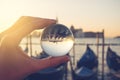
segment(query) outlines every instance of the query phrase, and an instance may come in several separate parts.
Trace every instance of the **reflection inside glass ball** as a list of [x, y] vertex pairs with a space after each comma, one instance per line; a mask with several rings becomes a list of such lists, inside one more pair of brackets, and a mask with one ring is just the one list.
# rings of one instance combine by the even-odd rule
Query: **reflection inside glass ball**
[[67, 54], [71, 49], [74, 43], [74, 38], [72, 32], [69, 30], [71, 29], [69, 29], [65, 26], [61, 24], [56, 24], [51, 26], [50, 26], [45, 29], [44, 30], [41, 37], [41, 46], [44, 52], [46, 52], [48, 55], [53, 56], [62, 56]]

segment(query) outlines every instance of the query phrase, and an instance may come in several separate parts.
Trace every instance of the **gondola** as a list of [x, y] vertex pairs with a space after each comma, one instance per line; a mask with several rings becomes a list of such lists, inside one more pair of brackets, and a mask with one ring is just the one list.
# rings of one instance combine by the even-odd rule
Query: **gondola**
[[89, 46], [88, 45], [85, 53], [80, 59], [77, 63], [76, 69], [72, 72], [74, 72], [73, 75], [73, 79], [76, 80], [97, 80], [97, 73], [98, 61], [97, 57], [93, 51], [91, 50]]
[[114, 77], [115, 79], [116, 80], [120, 80], [120, 56], [118, 56], [116, 52], [114, 52], [109, 46], [108, 48], [106, 58], [107, 63], [109, 70], [110, 68], [110, 73], [113, 79]]
[[[25, 78], [25, 80], [63, 80], [63, 79], [65, 75], [65, 73], [66, 69], [65, 71], [66, 67], [65, 68], [66, 64], [62, 64], [60, 65], [59, 65], [55, 67], [51, 67], [38, 71], [37, 72], [30, 75]], [[49, 56], [44, 52], [43, 51], [39, 57], [36, 57], [40, 59], [45, 58]]]

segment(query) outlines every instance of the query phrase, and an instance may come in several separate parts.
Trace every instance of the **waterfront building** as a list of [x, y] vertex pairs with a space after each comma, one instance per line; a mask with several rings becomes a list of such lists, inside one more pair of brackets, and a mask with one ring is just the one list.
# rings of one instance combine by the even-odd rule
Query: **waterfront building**
[[71, 28], [70, 28], [73, 33], [74, 37], [77, 38], [83, 38], [84, 36], [83, 30], [81, 28], [77, 29], [76, 30], [72, 24]]

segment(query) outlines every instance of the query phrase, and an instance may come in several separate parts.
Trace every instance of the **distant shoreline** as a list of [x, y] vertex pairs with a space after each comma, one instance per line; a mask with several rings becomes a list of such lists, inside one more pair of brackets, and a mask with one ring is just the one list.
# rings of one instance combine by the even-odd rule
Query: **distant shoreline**
[[116, 38], [120, 38], [120, 36], [116, 36], [118, 37], [114, 37]]

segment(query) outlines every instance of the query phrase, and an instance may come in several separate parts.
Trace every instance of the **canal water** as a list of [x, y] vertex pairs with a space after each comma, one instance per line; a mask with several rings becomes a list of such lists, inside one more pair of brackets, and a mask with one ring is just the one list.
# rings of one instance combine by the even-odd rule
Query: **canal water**
[[[98, 54], [99, 65], [98, 69], [99, 73], [99, 76], [97, 77], [101, 77], [102, 65], [102, 46], [100, 45], [98, 48], [97, 45], [96, 46], [98, 40], [95, 38], [79, 38], [75, 39], [75, 44], [73, 48], [71, 49], [70, 54], [73, 58], [74, 55], [75, 63], [82, 57], [82, 56], [85, 52], [86, 48], [86, 45], [89, 44], [90, 48], [94, 51], [97, 56]], [[28, 43], [28, 47], [29, 50], [28, 55], [31, 56], [31, 55], [35, 57], [35, 56], [39, 55], [42, 50], [41, 47], [40, 42], [40, 38], [32, 38], [31, 41], [32, 45], [29, 44], [30, 43], [29, 39], [28, 42], [26, 38], [24, 38], [21, 42], [20, 46], [24, 49], [23, 50], [26, 48], [26, 44]], [[113, 51], [115, 51], [120, 57], [120, 39], [116, 38], [105, 38], [105, 44], [110, 44], [109, 47], [110, 46]], [[109, 70], [106, 63], [106, 53], [107, 51], [108, 45], [105, 45], [104, 52], [104, 66], [105, 78], [106, 76], [109, 72]], [[99, 44], [103, 44], [102, 43], [102, 38], [99, 39]]]

